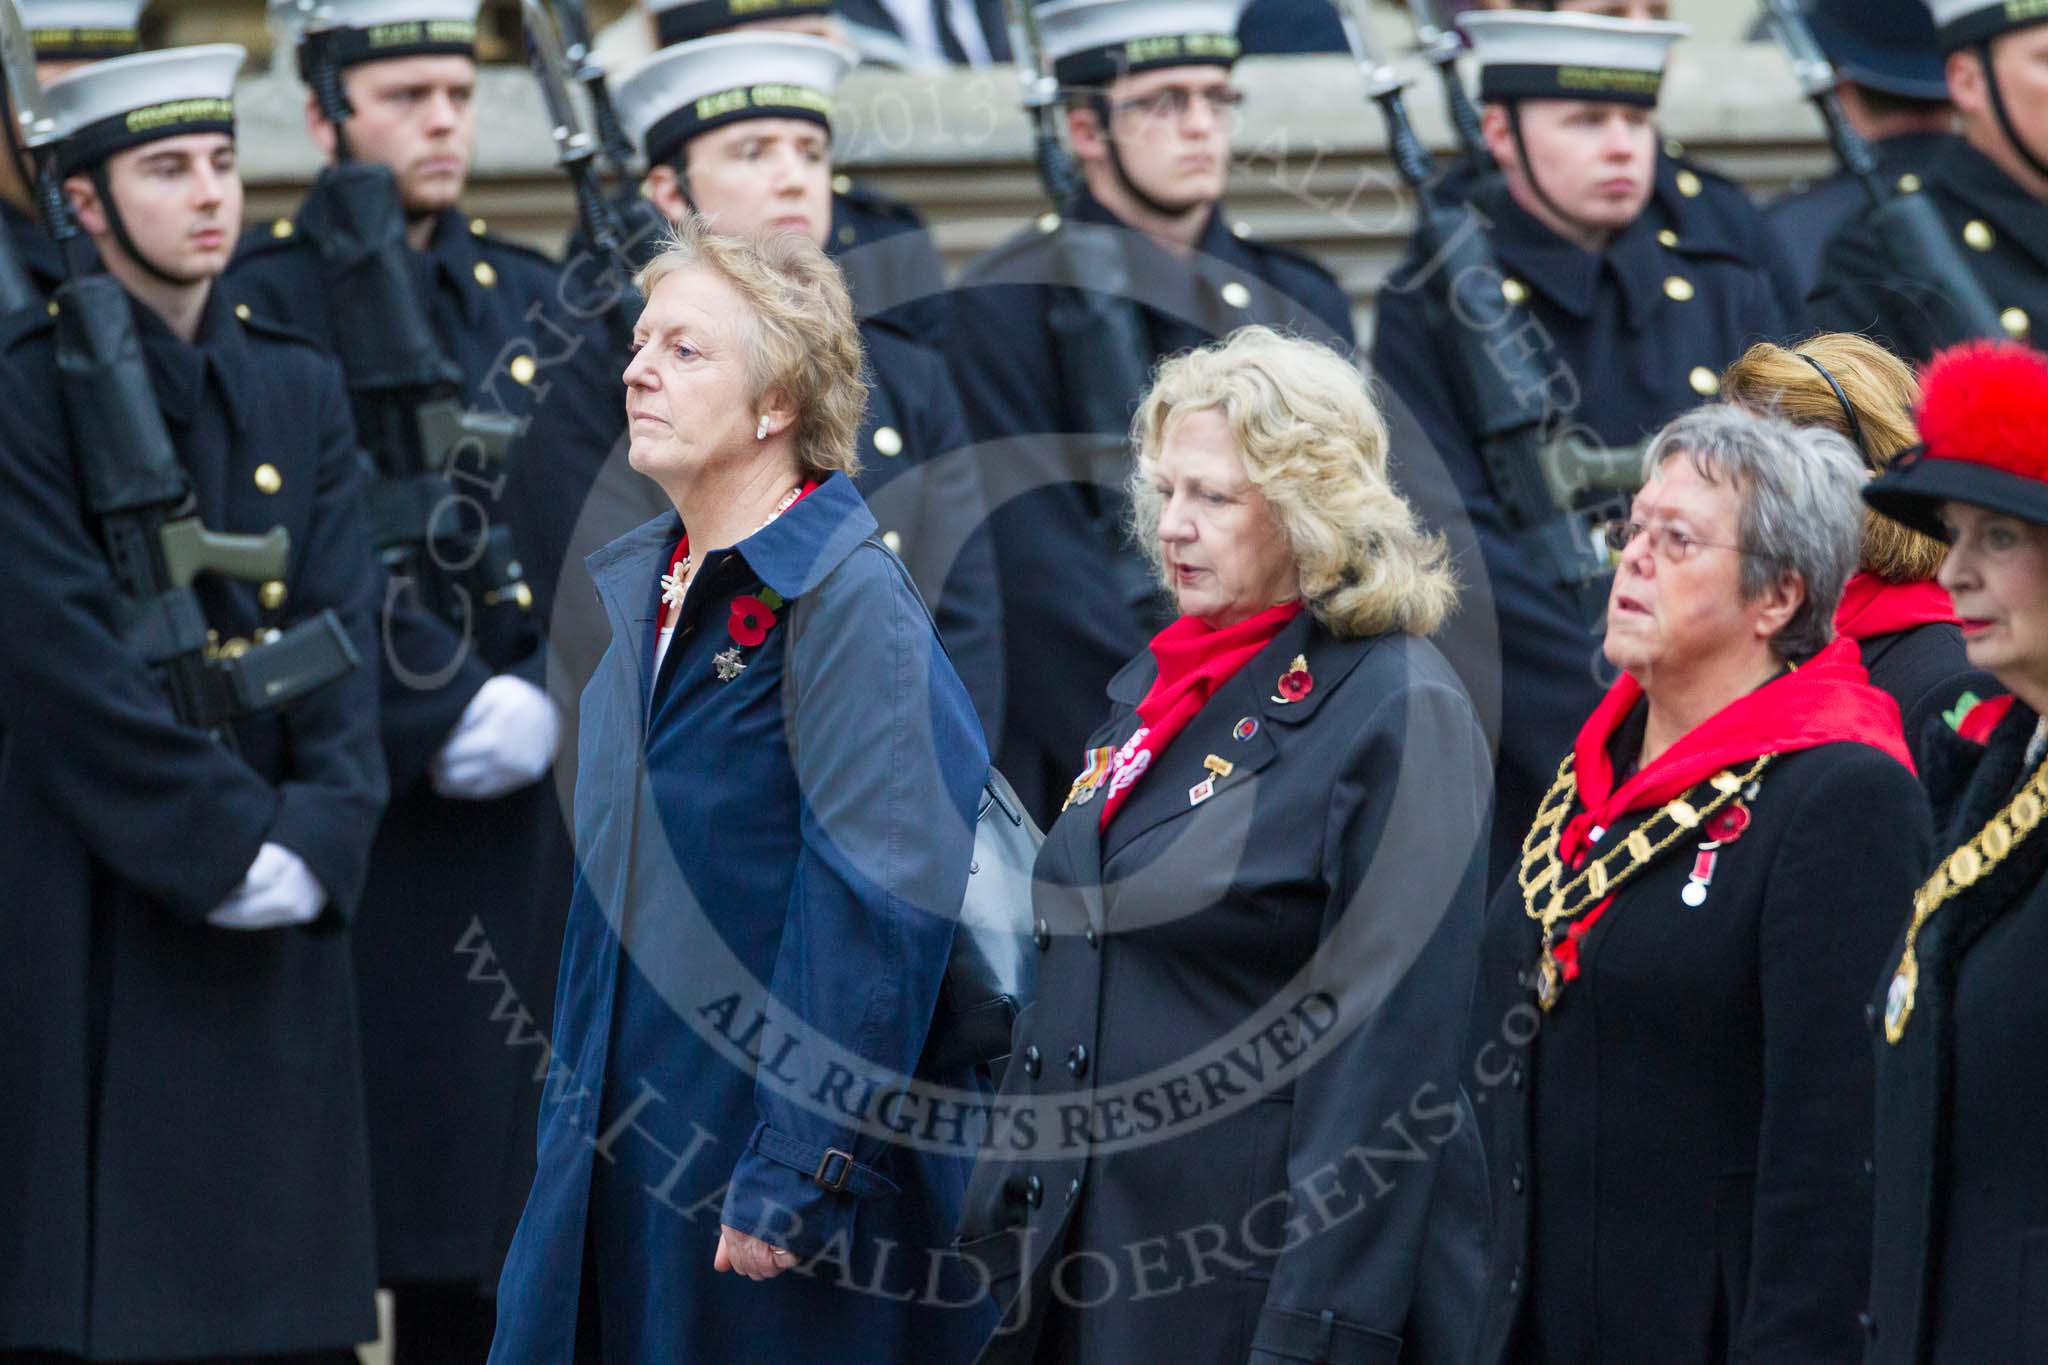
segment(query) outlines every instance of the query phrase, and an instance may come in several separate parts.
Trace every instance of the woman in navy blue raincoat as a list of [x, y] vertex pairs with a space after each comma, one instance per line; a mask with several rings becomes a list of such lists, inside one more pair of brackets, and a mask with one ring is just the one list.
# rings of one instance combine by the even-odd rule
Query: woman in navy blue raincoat
[[722, 238], [691, 219], [638, 281], [648, 300], [625, 379], [633, 467], [658, 482], [677, 507], [589, 559], [613, 641], [583, 696], [575, 821], [580, 868], [564, 946], [537, 1177], [503, 1275], [493, 1363], [965, 1360], [991, 1323], [978, 1280], [948, 1249], [976, 1136], [972, 1076], [919, 1073], [967, 878], [987, 752], [972, 709], [920, 602], [849, 479], [864, 398], [858, 335], [841, 277], [814, 245], [794, 235]]

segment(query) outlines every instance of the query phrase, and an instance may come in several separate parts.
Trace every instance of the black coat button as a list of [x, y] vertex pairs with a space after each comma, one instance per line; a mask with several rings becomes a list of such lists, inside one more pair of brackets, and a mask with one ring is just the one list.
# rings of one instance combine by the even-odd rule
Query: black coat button
[[1876, 1324], [1873, 1315], [1867, 1310], [1859, 1313], [1858, 1322], [1864, 1333], [1866, 1340], [1874, 1341], [1877, 1334]]
[[1519, 1195], [1524, 1191], [1524, 1182], [1521, 1176], [1517, 1175], [1510, 1178], [1510, 1188], [1513, 1193]]
[[1041, 1207], [1044, 1197], [1044, 1186], [1040, 1177], [1036, 1175], [1030, 1175], [1026, 1182], [1026, 1200], [1034, 1208]]
[[1041, 952], [1049, 949], [1050, 939], [1050, 931], [1048, 923], [1043, 917], [1038, 917], [1035, 922], [1033, 932], [1033, 939], [1036, 946]]
[[1510, 1076], [1511, 1087], [1517, 1091], [1523, 1090], [1525, 1082], [1525, 1072], [1523, 1066], [1517, 1065], [1512, 1069]]
[[1042, 1069], [1042, 1053], [1036, 1045], [1032, 1044], [1027, 1046], [1023, 1054], [1023, 1069], [1028, 1078], [1035, 1079], [1039, 1077]]
[[1071, 1180], [1067, 1192], [1066, 1199], [1070, 1203], [1077, 1198], [1081, 1187], [1081, 1180], [1077, 1177]]
[[1874, 1003], [1867, 1003], [1864, 1008], [1864, 1015], [1867, 1028], [1875, 1032], [1878, 1021], [1878, 1009]]
[[1085, 1045], [1076, 1043], [1069, 1051], [1066, 1058], [1066, 1067], [1077, 1080], [1085, 1075], [1088, 1065], [1088, 1050]]
[[1099, 947], [1099, 938], [1098, 931], [1091, 925], [1085, 932], [1085, 941], [1089, 947], [1094, 948]]

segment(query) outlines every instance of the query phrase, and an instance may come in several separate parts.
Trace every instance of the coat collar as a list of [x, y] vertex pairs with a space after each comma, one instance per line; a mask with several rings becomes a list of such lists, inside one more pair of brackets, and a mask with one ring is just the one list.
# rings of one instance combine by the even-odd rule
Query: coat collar
[[209, 375], [220, 389], [231, 422], [237, 430], [246, 430], [249, 416], [250, 362], [241, 323], [217, 283], [210, 291], [193, 344], [184, 343], [150, 307], [131, 297], [131, 306], [160, 407], [168, 420], [179, 426], [189, 426], [200, 409]]
[[1592, 318], [1603, 283], [1611, 277], [1620, 290], [1630, 330], [1642, 331], [1663, 304], [1664, 281], [1672, 271], [1649, 214], [1640, 215], [1599, 253], [1589, 252], [1557, 235], [1518, 204], [1503, 184], [1495, 182], [1485, 195], [1484, 212], [1493, 224], [1490, 235], [1502, 266], [1564, 311], [1581, 320]]
[[479, 267], [489, 265], [465, 219], [452, 208], [440, 214], [432, 237], [424, 253], [437, 290], [446, 292], [457, 300], [465, 321], [473, 326], [481, 322], [486, 315], [489, 293], [494, 286], [485, 286], [481, 276], [495, 279], [495, 267], [480, 271]]
[[1964, 204], [1990, 220], [1995, 227], [2021, 244], [2036, 261], [2048, 263], [2048, 209], [1988, 158], [1965, 141], [1956, 138], [1956, 145], [1943, 155], [1942, 181]]

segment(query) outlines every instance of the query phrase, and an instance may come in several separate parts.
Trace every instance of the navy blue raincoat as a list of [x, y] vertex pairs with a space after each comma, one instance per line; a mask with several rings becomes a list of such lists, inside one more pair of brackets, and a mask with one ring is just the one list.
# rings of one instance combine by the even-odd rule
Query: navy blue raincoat
[[[541, 1120], [538, 1175], [502, 1277], [493, 1365], [741, 1360], [946, 1361], [967, 1360], [994, 1321], [975, 1276], [948, 1250], [977, 1136], [974, 1105], [986, 1098], [968, 1074], [923, 1077], [910, 1086], [938, 998], [968, 872], [987, 751], [967, 695], [936, 642], [928, 617], [850, 480], [835, 475], [762, 530], [701, 562], [659, 674], [653, 672], [660, 578], [683, 527], [674, 514], [647, 523], [587, 560], [614, 636], [582, 699], [575, 823], [580, 867], [562, 956], [550, 1082]], [[805, 1258], [798, 1268], [764, 1283], [712, 1271], [720, 1224], [754, 1233]]]

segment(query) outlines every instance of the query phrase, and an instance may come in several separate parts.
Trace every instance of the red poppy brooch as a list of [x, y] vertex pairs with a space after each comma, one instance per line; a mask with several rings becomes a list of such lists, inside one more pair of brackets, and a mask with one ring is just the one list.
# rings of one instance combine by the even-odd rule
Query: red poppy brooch
[[718, 679], [728, 682], [738, 677], [746, 666], [740, 650], [760, 646], [779, 619], [776, 613], [786, 602], [774, 590], [764, 586], [758, 594], [742, 594], [731, 603], [728, 631], [735, 644], [713, 657]]
[[1308, 671], [1305, 656], [1296, 655], [1278, 681], [1276, 694], [1271, 698], [1274, 702], [1282, 704], [1297, 702], [1311, 694], [1315, 681]]

